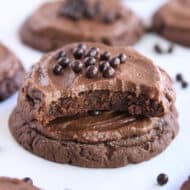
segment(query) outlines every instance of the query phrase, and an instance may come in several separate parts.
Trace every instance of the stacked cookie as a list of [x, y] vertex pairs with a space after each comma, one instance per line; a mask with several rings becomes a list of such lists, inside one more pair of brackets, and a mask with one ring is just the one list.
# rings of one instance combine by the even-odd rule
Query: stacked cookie
[[160, 8], [154, 16], [153, 21], [153, 26], [156, 31], [164, 37], [174, 42], [181, 44], [181, 45], [190, 46], [190, 0], [171, 0], [168, 2]]
[[21, 28], [20, 33], [21, 38], [24, 43], [36, 49], [43, 51], [47, 51], [54, 50], [63, 46], [69, 43], [77, 42], [81, 41], [100, 42], [110, 45], [131, 45], [138, 41], [144, 32], [144, 27], [142, 22], [134, 12], [122, 4], [120, 0], [73, 0], [62, 0], [58, 1], [48, 2], [44, 4], [28, 18]]
[[155, 65], [151, 61], [130, 48], [120, 47], [111, 47], [97, 43], [84, 43], [80, 44], [70, 44], [56, 51], [45, 55], [35, 66], [24, 83], [20, 92], [17, 105], [10, 118], [9, 124], [12, 133], [16, 140], [26, 149], [37, 155], [49, 160], [62, 163], [67, 163], [84, 167], [105, 168], [121, 167], [130, 163], [138, 163], [149, 159], [163, 151], [175, 137], [178, 131], [177, 113], [174, 106], [175, 100], [175, 95], [171, 80], [167, 73]]

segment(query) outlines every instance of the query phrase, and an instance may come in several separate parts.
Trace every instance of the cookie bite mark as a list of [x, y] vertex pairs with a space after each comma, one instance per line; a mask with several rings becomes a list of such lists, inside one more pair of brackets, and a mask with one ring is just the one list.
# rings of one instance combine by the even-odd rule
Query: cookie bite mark
[[33, 48], [38, 49], [42, 51], [49, 51], [57, 49], [67, 44], [82, 41], [99, 42], [104, 43], [108, 45], [117, 45], [121, 46], [126, 45], [131, 45], [137, 42], [141, 37], [144, 32], [144, 27], [141, 20], [138, 17], [138, 16], [120, 2], [121, 1], [109, 0], [109, 2], [106, 0], [62, 0], [61, 1], [51, 2], [46, 3], [43, 5], [28, 18], [23, 25], [20, 31], [20, 36], [22, 41]]
[[[96, 43], [81, 43], [68, 45], [59, 50], [50, 53], [44, 56], [41, 60], [33, 69], [30, 75], [23, 85], [20, 95], [26, 98], [30, 97], [29, 101], [34, 103], [36, 116], [44, 125], [59, 117], [66, 117], [86, 113], [93, 110], [104, 111], [125, 111], [134, 116], [161, 116], [169, 111], [175, 100], [175, 95], [170, 77], [162, 70], [153, 64], [151, 60], [147, 59], [130, 48], [110, 47]], [[84, 52], [80, 56], [76, 56], [76, 52]]]

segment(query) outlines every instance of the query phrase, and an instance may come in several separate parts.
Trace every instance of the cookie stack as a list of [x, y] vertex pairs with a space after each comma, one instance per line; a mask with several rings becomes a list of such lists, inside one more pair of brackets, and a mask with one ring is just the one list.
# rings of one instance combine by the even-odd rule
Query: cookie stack
[[132, 49], [123, 47], [112, 47], [96, 43], [76, 43], [65, 46], [60, 49], [45, 55], [34, 67], [23, 84], [18, 99], [17, 105], [10, 118], [9, 126], [14, 137], [24, 148], [39, 156], [52, 161], [85, 167], [98, 168], [109, 168], [120, 167], [132, 163], [138, 163], [147, 160], [160, 153], [169, 145], [176, 135], [178, 131], [177, 113], [174, 106], [175, 100], [175, 95], [171, 80], [167, 73], [152, 63], [152, 61], [141, 55]]

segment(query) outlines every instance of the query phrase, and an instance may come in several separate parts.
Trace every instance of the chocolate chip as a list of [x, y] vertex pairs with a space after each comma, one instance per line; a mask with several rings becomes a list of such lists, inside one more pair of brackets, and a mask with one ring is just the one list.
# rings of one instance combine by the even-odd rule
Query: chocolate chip
[[182, 81], [181, 83], [183, 89], [184, 87], [184, 89], [188, 87], [188, 82], [187, 81]]
[[168, 179], [169, 180], [167, 175], [163, 173], [162, 173], [158, 175], [157, 179], [157, 183], [162, 186], [168, 183]]
[[85, 50], [81, 48], [77, 48], [79, 47], [75, 48], [74, 47], [73, 54], [74, 58], [76, 59], [80, 59], [84, 56], [85, 52]]
[[86, 45], [81, 43], [82, 44], [78, 44], [77, 48], [85, 50], [87, 49], [87, 46]]
[[107, 51], [105, 52], [102, 54], [101, 53], [100, 59], [102, 60], [106, 60], [106, 61], [110, 59], [111, 55], [111, 53]]
[[33, 182], [31, 178], [27, 177], [26, 177], [21, 180], [31, 185], [33, 185]]
[[56, 75], [60, 75], [62, 73], [63, 69], [62, 65], [58, 64], [56, 64], [53, 69], [53, 73]]
[[88, 112], [90, 116], [97, 116], [101, 114], [101, 111], [100, 111], [94, 110], [96, 111], [90, 111]]
[[98, 57], [100, 49], [99, 51], [99, 48], [94, 47], [92, 48], [88, 51], [87, 56], [92, 57]]
[[86, 67], [90, 66], [91, 65], [95, 65], [96, 63], [96, 59], [93, 57], [89, 57], [85, 58], [84, 62]]
[[104, 72], [104, 70], [108, 68], [109, 66], [110, 68], [110, 66], [109, 62], [105, 61], [101, 61], [103, 62], [100, 62], [99, 66], [99, 70], [102, 72]]
[[95, 9], [89, 7], [89, 8], [85, 10], [84, 16], [87, 18], [92, 19], [94, 18], [96, 14]]
[[64, 51], [60, 51], [56, 54], [55, 59], [57, 60], [62, 57], [66, 56], [66, 53]]
[[98, 73], [98, 70], [96, 66], [92, 65], [88, 67], [87, 66], [86, 75], [88, 78], [95, 78]]
[[70, 63], [70, 62], [69, 58], [65, 57], [61, 57], [59, 58], [57, 63], [59, 64], [64, 68], [66, 68]]
[[111, 67], [107, 67], [103, 72], [103, 76], [106, 78], [113, 78], [115, 75], [115, 70]]
[[116, 18], [116, 15], [113, 13], [107, 13], [104, 17], [103, 19], [104, 23], [109, 24], [114, 22]]
[[110, 62], [110, 64], [113, 68], [117, 68], [118, 66], [121, 62], [119, 58], [117, 57], [113, 58]]
[[123, 53], [122, 53], [117, 57], [120, 59], [120, 63], [125, 63], [127, 58], [127, 55]]
[[169, 46], [167, 51], [168, 53], [172, 53], [174, 50], [174, 44], [170, 44], [170, 46]]
[[155, 44], [154, 49], [156, 53], [161, 54], [163, 53], [163, 51], [161, 47], [159, 46], [161, 45]]
[[183, 79], [183, 77], [181, 73], [178, 73], [176, 76], [176, 81], [181, 82]]
[[81, 61], [73, 61], [72, 66], [73, 71], [76, 73], [80, 73], [82, 71], [83, 65]]

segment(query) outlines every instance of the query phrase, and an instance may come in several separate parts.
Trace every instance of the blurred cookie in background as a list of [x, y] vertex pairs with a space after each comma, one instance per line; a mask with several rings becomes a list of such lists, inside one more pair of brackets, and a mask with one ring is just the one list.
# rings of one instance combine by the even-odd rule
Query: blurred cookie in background
[[1, 102], [9, 97], [15, 93], [19, 88], [22, 81], [24, 77], [25, 72], [23, 67], [21, 63], [13, 53], [9, 50], [1, 43], [0, 44], [0, 102]]
[[173, 42], [175, 42], [182, 45], [189, 46], [190, 46], [190, 0], [170, 0], [167, 4], [163, 5], [156, 13], [153, 18], [153, 29], [162, 36], [167, 39]]
[[36, 11], [26, 21], [23, 25], [20, 31], [20, 36], [23, 42], [28, 45], [36, 49], [43, 51], [47, 51], [54, 50], [68, 43], [81, 41], [102, 42], [108, 45], [132, 45], [138, 41], [144, 32], [144, 28], [141, 19], [128, 8], [119, 1], [111, 0], [107, 1], [107, 0], [63, 0], [59, 1], [49, 2], [44, 4]]

